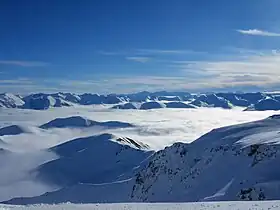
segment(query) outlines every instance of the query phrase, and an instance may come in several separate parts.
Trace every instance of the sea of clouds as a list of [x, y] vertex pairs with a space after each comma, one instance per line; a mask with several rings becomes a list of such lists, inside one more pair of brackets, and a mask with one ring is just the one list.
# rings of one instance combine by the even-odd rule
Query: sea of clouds
[[[188, 143], [193, 141], [204, 134], [215, 128], [230, 125], [262, 119], [277, 113], [273, 111], [257, 112], [244, 112], [239, 108], [228, 110], [217, 108], [179, 109], [132, 110], [114, 110], [107, 106], [97, 106], [81, 106], [62, 108], [56, 108], [43, 111], [14, 109], [0, 109], [0, 128], [11, 125], [21, 125], [31, 132], [12, 136], [0, 136], [0, 138], [4, 143], [0, 144], [0, 147], [9, 152], [0, 152], [0, 201], [6, 200], [14, 197], [25, 196], [34, 196], [50, 191], [56, 190], [58, 186], [50, 186], [37, 181], [31, 171], [43, 163], [57, 158], [57, 155], [45, 150], [48, 148], [75, 138], [105, 133], [111, 133], [120, 136], [125, 136], [140, 141], [149, 145], [152, 150], [159, 150], [176, 142], [184, 142]], [[104, 128], [86, 128], [76, 129], [70, 128], [43, 130], [37, 127], [58, 117], [78, 116], [79, 115], [97, 121], [119, 121], [132, 123], [136, 125], [135, 127], [109, 130]]]

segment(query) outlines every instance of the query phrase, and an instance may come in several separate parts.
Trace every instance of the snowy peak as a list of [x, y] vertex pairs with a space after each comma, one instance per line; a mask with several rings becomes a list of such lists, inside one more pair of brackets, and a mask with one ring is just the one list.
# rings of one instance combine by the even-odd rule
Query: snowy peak
[[129, 123], [117, 121], [97, 122], [81, 116], [71, 116], [73, 117], [61, 118], [57, 118], [47, 123], [40, 126], [40, 128], [44, 129], [59, 128], [65, 128], [69, 127], [83, 128], [97, 126], [109, 128], [126, 128], [133, 127], [135, 126]]
[[120, 177], [125, 177], [125, 174], [131, 175], [135, 169], [134, 168], [139, 166], [146, 158], [150, 156], [153, 152], [147, 150], [148, 146], [128, 138], [118, 138], [110, 134], [103, 134], [99, 135], [75, 139], [49, 149], [49, 150], [54, 152], [61, 157], [42, 165], [34, 172], [40, 180], [61, 186], [66, 186], [81, 183], [97, 184], [101, 183], [118, 181]]
[[[192, 94], [184, 92], [169, 92], [163, 91], [151, 93], [151, 92], [144, 91], [139, 93], [129, 94], [116, 94], [102, 95], [90, 93], [86, 93], [78, 95], [71, 93], [62, 93], [62, 92], [50, 94], [42, 93], [31, 94], [23, 98], [9, 93], [0, 94], [0, 107], [13, 108], [19, 108], [41, 110], [48, 109], [54, 107], [64, 107], [76, 105], [91, 105], [110, 104], [114, 104], [113, 109], [143, 109], [172, 108], [192, 108], [190, 106], [203, 107], [217, 107], [229, 109], [233, 106], [250, 107], [247, 109], [255, 109], [254, 105], [260, 110], [278, 110], [278, 104], [276, 104], [280, 98], [278, 94], [268, 93], [219, 93], [197, 94]], [[265, 100], [268, 96], [275, 101], [271, 104], [267, 103], [263, 105], [264, 101], [259, 106], [260, 100]], [[168, 102], [174, 103], [169, 105]], [[191, 105], [187, 107], [185, 104]], [[258, 108], [258, 106], [262, 107]]]
[[15, 108], [23, 105], [24, 103], [24, 102], [21, 98], [20, 96], [17, 96], [13, 94], [9, 93], [2, 93], [4, 94], [0, 94], [0, 107], [13, 108]]
[[13, 125], [9, 126], [0, 128], [0, 136], [11, 135], [16, 135], [24, 133], [29, 133], [32, 131], [28, 128], [23, 126], [16, 125]]
[[280, 138], [279, 129], [280, 121], [278, 117], [272, 117], [265, 120], [217, 129], [214, 130], [195, 141], [189, 144], [177, 143], [170, 147], [156, 153], [145, 168], [141, 172], [137, 174], [135, 184], [131, 196], [133, 200], [138, 201], [158, 202], [162, 201], [167, 202], [171, 202], [209, 200], [250, 200], [279, 199], [279, 192], [272, 186], [278, 182], [280, 183], [280, 175], [275, 166], [280, 163]]
[[167, 109], [168, 108], [197, 108], [191, 104], [187, 104], [183, 102], [167, 102], [169, 103], [165, 103]]
[[21, 108], [28, 109], [43, 110], [51, 108], [49, 107], [54, 107], [71, 106], [72, 104], [64, 99], [65, 97], [64, 95], [60, 94], [49, 94], [39, 93], [37, 94], [32, 94], [25, 97], [23, 99], [25, 103], [24, 104]]
[[211, 94], [207, 95], [204, 94], [199, 96], [192, 102], [190, 103], [196, 106], [216, 107], [220, 107], [223, 108], [228, 109], [232, 108], [232, 106], [229, 101], [221, 97], [219, 97], [215, 94]]
[[138, 109], [140, 106], [140, 104], [129, 102], [128, 103], [120, 104], [113, 106], [112, 109]]
[[140, 109], [142, 110], [157, 109], [161, 108], [165, 108], [166, 106], [164, 103], [155, 101], [148, 101], [150, 102], [146, 102], [142, 104], [141, 103]]
[[150, 149], [150, 147], [148, 145], [141, 142], [138, 142], [130, 138], [126, 137], [121, 137], [119, 138], [118, 138], [114, 141], [118, 142], [122, 144], [129, 145], [129, 146], [137, 148], [137, 149], [146, 150]]
[[257, 111], [274, 110], [280, 110], [280, 102], [278, 100], [268, 97], [264, 99], [262, 99], [255, 104], [252, 104], [254, 105], [248, 107], [245, 111]]

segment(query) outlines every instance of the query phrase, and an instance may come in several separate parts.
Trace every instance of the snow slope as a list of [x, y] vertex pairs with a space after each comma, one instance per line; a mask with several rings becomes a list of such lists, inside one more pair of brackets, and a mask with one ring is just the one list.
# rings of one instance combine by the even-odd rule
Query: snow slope
[[113, 106], [112, 109], [138, 109], [140, 106], [140, 104], [135, 103], [131, 102], [127, 102], [129, 103], [120, 104]]
[[203, 95], [199, 95], [195, 100], [190, 103], [193, 105], [198, 106], [215, 107], [219, 107], [227, 109], [231, 109], [232, 108], [232, 104], [228, 101], [225, 99], [221, 97], [219, 97], [215, 94], [201, 94]]
[[246, 109], [244, 110], [247, 111], [258, 111], [275, 110], [280, 110], [280, 101], [276, 100], [277, 99], [267, 97], [267, 98], [261, 100], [251, 106], [250, 106]]
[[149, 147], [147, 145], [125, 137], [119, 138], [110, 134], [103, 134], [99, 135], [75, 139], [49, 149], [49, 151], [56, 153], [60, 158], [44, 164], [37, 169], [34, 170], [39, 179], [49, 182], [58, 186], [63, 186], [84, 183], [100, 183], [113, 182], [119, 180], [119, 177], [125, 177], [126, 172], [130, 174], [133, 170], [133, 168], [139, 166], [142, 161], [143, 161], [153, 153], [152, 151], [148, 151]]
[[97, 126], [111, 128], [124, 128], [135, 127], [132, 124], [123, 122], [115, 121], [99, 122], [88, 119], [84, 117], [78, 116], [74, 116], [70, 117], [62, 118], [57, 118], [47, 123], [40, 126], [40, 128], [45, 129], [56, 128], [60, 128], [75, 127], [77, 128]]
[[143, 102], [145, 103], [141, 104], [140, 109], [143, 110], [156, 109], [165, 108], [166, 106], [164, 103], [155, 101], [150, 101], [148, 102]]
[[150, 201], [162, 201], [169, 202], [209, 200], [254, 200], [279, 199], [280, 175], [278, 168], [276, 167], [280, 162], [279, 147], [280, 137], [279, 132], [280, 116], [273, 116], [273, 117], [260, 121], [217, 129], [203, 136], [190, 144], [177, 143], [155, 154], [148, 166], [139, 173], [132, 194], [133, 200]]
[[196, 107], [190, 104], [188, 104], [181, 102], [167, 102], [169, 103], [165, 103], [167, 109], [168, 108], [196, 108]]
[[0, 107], [13, 108], [15, 108], [23, 105], [24, 103], [24, 102], [20, 97], [10, 93], [2, 93], [4, 94], [0, 94]]
[[0, 128], [0, 136], [11, 135], [16, 135], [24, 133], [28, 133], [32, 131], [28, 128], [23, 126], [16, 125], [12, 125], [10, 126]]
[[123, 209], [132, 210], [192, 210], [209, 210], [213, 209], [218, 210], [263, 210], [267, 209], [272, 210], [280, 209], [280, 201], [273, 201], [251, 202], [235, 202], [208, 202], [186, 203], [123, 203], [117, 204], [119, 203], [109, 204], [76, 204], [66, 203], [55, 205], [44, 205], [22, 206], [4, 205], [0, 205], [0, 209], [5, 210], [13, 210], [11, 209], [20, 210], [36, 210], [34, 209], [43, 210], [49, 209], [58, 210], [82, 210], [86, 209], [99, 210], [125, 210]]
[[215, 129], [189, 144], [183, 143], [176, 143], [173, 145], [155, 153], [140, 166], [136, 174], [132, 173], [130, 178], [126, 176], [121, 179], [111, 182], [87, 184], [76, 184], [37, 197], [13, 199], [5, 203], [16, 204], [53, 203], [58, 203], [70, 201], [75, 203], [108, 202], [183, 202], [223, 200], [273, 200], [280, 199], [280, 174], [278, 168], [280, 161], [280, 127], [280, 115], [275, 115], [263, 120]]

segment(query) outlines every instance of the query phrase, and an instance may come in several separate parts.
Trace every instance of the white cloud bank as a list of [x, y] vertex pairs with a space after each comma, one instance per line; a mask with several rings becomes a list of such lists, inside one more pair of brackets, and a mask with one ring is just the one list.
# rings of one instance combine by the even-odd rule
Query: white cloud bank
[[237, 30], [236, 31], [242, 34], [248, 35], [261, 36], [279, 37], [280, 37], [280, 33], [271, 32], [257, 29], [254, 29], [244, 30], [239, 29]]

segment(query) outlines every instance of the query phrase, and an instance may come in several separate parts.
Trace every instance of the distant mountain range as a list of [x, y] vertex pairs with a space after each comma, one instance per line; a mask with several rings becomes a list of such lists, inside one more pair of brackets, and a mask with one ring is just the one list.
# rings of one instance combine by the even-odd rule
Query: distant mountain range
[[258, 92], [254, 93], [220, 93], [198, 94], [192, 94], [185, 92], [167, 92], [163, 91], [161, 92], [142, 92], [131, 94], [117, 94], [101, 95], [89, 93], [81, 94], [80, 95], [72, 93], [55, 93], [51, 94], [41, 93], [33, 94], [25, 96], [16, 95], [9, 93], [0, 94], [0, 107], [11, 108], [20, 108], [25, 109], [44, 110], [53, 107], [57, 107], [81, 105], [88, 105], [111, 104], [113, 109], [142, 109], [175, 108], [186, 108], [209, 107], [218, 107], [228, 109], [230, 109], [235, 106], [245, 107], [246, 112], [256, 110], [260, 111], [269, 110], [280, 110], [280, 94], [274, 93], [262, 93]]

